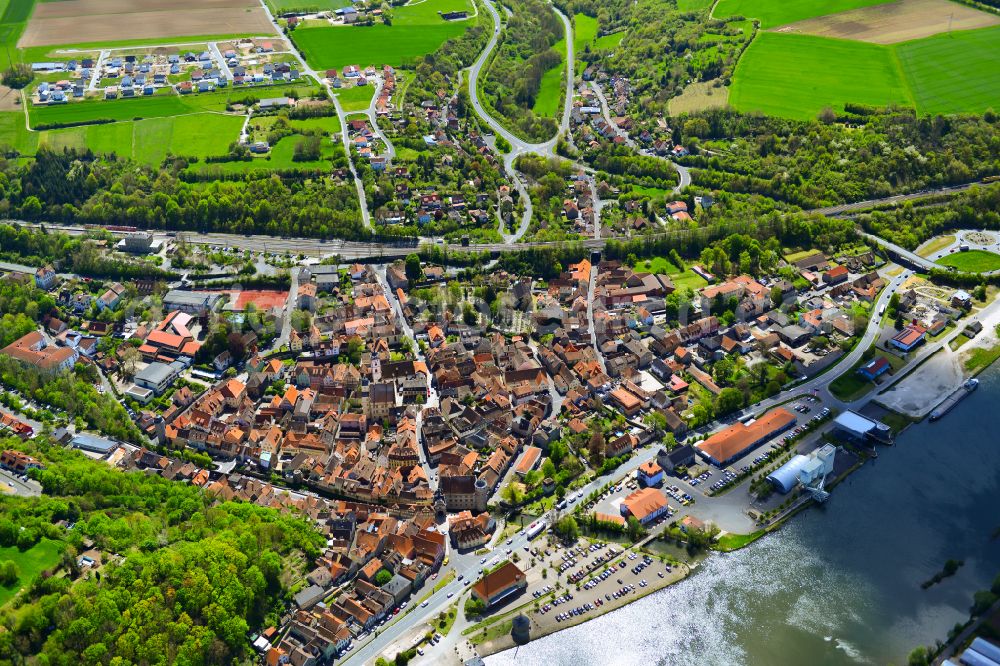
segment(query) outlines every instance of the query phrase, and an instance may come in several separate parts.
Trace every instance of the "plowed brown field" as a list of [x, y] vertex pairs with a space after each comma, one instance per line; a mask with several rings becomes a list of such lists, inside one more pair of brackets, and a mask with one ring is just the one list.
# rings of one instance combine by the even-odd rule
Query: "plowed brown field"
[[132, 0], [125, 2], [118, 0], [63, 0], [59, 2], [39, 2], [17, 46], [25, 47], [119, 41], [228, 34], [272, 34], [274, 30], [261, 6], [252, 0]]
[[880, 44], [890, 44], [928, 37], [949, 30], [967, 30], [1000, 24], [1000, 17], [946, 0], [901, 0], [895, 2], [856, 9], [809, 19], [774, 28], [773, 32], [789, 32], [836, 38], [857, 40]]

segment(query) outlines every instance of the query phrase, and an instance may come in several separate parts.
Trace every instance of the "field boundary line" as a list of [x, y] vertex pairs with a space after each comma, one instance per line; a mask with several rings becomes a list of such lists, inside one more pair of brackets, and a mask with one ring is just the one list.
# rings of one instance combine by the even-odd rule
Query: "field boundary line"
[[920, 111], [917, 105], [915, 96], [911, 81], [907, 74], [899, 55], [899, 53], [895, 45], [886, 45], [890, 50], [891, 58], [893, 63], [909, 101], [910, 106], [919, 114]]

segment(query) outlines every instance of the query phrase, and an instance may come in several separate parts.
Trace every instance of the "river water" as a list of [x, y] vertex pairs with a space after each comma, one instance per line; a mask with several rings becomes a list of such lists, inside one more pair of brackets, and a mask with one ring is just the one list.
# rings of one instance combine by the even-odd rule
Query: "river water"
[[[803, 665], [904, 664], [911, 648], [943, 639], [954, 624], [966, 620], [974, 591], [986, 588], [1000, 571], [1000, 539], [990, 538], [1000, 524], [1000, 372], [995, 368], [980, 376], [982, 386], [939, 422], [912, 426], [898, 438], [896, 447], [886, 450], [836, 488], [827, 504], [800, 514], [781, 530], [736, 553], [712, 555], [689, 579], [605, 616], [486, 659], [488, 666], [528, 665], [575, 666], [583, 664], [619, 665], [732, 664]], [[919, 585], [939, 571], [948, 558], [965, 560], [958, 573], [926, 591]]]

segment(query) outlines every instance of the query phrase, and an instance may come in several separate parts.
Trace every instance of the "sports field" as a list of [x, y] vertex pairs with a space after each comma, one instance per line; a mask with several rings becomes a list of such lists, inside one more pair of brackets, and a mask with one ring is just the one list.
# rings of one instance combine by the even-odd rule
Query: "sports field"
[[990, 108], [1000, 109], [1000, 26], [985, 29], [941, 34], [928, 38], [896, 45], [895, 51], [904, 72], [918, 110], [922, 113], [955, 113], [964, 112], [981, 113]]
[[[57, 2], [39, 2], [17, 44], [21, 47], [121, 39], [124, 35], [131, 39], [156, 38], [215, 33], [250, 34], [265, 35], [274, 34], [274, 29], [260, 4], [253, 0], [130, 0], [126, 3], [116, 0], [61, 0]], [[31, 0], [11, 0], [12, 4], [27, 2]]]
[[912, 105], [912, 100], [897, 63], [889, 47], [865, 43], [793, 34], [760, 33], [743, 55], [736, 70], [730, 92], [730, 103], [739, 110], [756, 111], [779, 116], [805, 119], [814, 118], [823, 107], [843, 108], [844, 102], [849, 101], [871, 105]]
[[808, 19], [776, 28], [780, 32], [794, 32], [829, 37], [865, 41], [881, 44], [889, 44], [918, 39], [949, 31], [956, 32], [992, 26], [1000, 24], [1000, 16], [945, 0], [899, 0], [894, 2]]
[[[817, 16], [821, 16], [873, 5], [882, 4], [886, 0], [719, 0], [712, 15], [719, 18], [741, 15], [747, 18], [758, 19], [764, 29], [799, 21]], [[696, 0], [684, 0], [688, 4], [696, 4]]]
[[962, 272], [976, 273], [1000, 270], [1000, 255], [995, 253], [982, 250], [971, 250], [964, 252], [958, 252], [943, 257], [936, 262], [942, 266], [953, 267]]

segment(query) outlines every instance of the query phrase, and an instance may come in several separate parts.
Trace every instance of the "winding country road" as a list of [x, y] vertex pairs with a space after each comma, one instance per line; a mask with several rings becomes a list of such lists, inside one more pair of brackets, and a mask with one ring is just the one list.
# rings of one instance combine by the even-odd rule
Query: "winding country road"
[[[362, 221], [366, 229], [373, 231], [363, 185], [355, 167], [347, 132], [346, 115], [336, 94], [325, 78], [309, 65], [292, 40], [286, 37], [265, 0], [259, 1], [268, 19], [274, 28], [277, 34], [286, 40], [289, 46], [289, 53], [295, 57], [298, 62], [302, 72], [316, 80], [326, 91], [333, 101], [341, 127], [341, 136], [348, 160], [349, 168], [353, 178], [358, 196]], [[391, 144], [386, 140], [387, 151], [392, 149]], [[379, 131], [376, 125], [374, 132]]]
[[505, 158], [505, 163], [512, 164], [516, 157], [525, 153], [535, 153], [543, 155], [554, 155], [554, 149], [560, 134], [567, 132], [569, 127], [574, 87], [575, 54], [573, 48], [573, 29], [569, 18], [554, 6], [552, 8], [564, 24], [566, 47], [566, 69], [564, 104], [557, 133], [550, 140], [535, 143], [521, 139], [508, 130], [484, 108], [480, 100], [479, 89], [479, 77], [484, 65], [493, 53], [499, 41], [501, 25], [501, 20], [492, 0], [482, 0], [494, 22], [494, 31], [487, 45], [475, 62], [469, 67], [469, 76], [470, 94], [475, 111], [490, 127], [496, 134], [503, 137], [513, 148]]
[[[634, 150], [641, 150], [638, 146], [626, 131], [621, 129], [613, 120], [610, 115], [609, 106], [601, 86], [595, 80], [591, 85], [600, 103], [603, 118], [625, 141], [628, 146]], [[690, 185], [692, 181], [689, 169], [673, 160], [667, 160], [678, 173], [678, 184], [672, 190], [674, 194], [679, 194], [682, 190]], [[659, 159], [667, 159], [658, 156]]]

